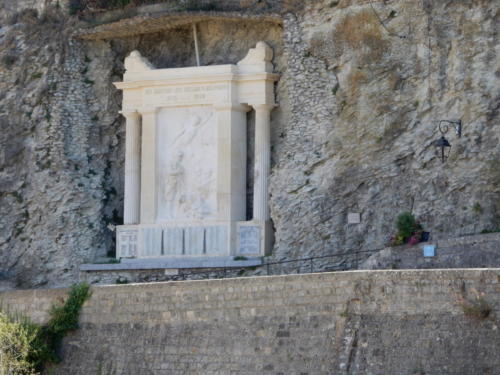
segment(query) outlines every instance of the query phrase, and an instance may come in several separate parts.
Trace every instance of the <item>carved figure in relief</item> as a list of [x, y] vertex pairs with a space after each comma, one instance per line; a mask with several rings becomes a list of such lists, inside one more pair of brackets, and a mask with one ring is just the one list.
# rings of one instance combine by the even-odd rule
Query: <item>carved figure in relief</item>
[[159, 180], [160, 195], [158, 202], [158, 222], [165, 222], [209, 219], [214, 218], [217, 211], [216, 200], [216, 162], [217, 158], [216, 141], [216, 120], [214, 111], [207, 107], [191, 107], [178, 109], [164, 109], [159, 112], [159, 119], [158, 136], [160, 140], [158, 154], [160, 182]]
[[171, 208], [176, 208], [180, 206], [184, 203], [185, 199], [183, 192], [183, 186], [184, 172], [183, 163], [184, 155], [182, 151], [179, 151], [170, 163], [168, 167], [166, 172], [165, 191], [165, 201], [168, 202]]

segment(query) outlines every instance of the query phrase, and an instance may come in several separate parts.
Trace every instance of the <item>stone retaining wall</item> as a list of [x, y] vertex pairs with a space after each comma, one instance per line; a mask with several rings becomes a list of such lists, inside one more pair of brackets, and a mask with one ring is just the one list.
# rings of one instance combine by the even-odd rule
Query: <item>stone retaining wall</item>
[[[81, 318], [81, 328], [64, 340], [64, 361], [54, 370], [54, 374], [241, 374], [399, 374], [493, 374], [500, 366], [499, 348], [500, 269], [457, 269], [453, 270], [361, 271], [300, 275], [94, 287], [92, 297], [85, 305]], [[66, 289], [4, 292], [0, 296], [4, 305], [28, 315], [38, 322], [45, 322], [50, 305], [65, 296]], [[458, 301], [463, 297], [475, 302], [477, 293], [482, 293], [492, 310], [487, 319], [466, 317]]]

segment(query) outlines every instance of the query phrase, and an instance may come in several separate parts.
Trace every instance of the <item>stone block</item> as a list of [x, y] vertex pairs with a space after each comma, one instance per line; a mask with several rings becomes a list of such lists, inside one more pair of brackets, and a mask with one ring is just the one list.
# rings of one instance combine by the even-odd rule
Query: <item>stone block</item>
[[184, 252], [184, 229], [175, 227], [171, 228], [167, 227], [163, 229], [163, 251], [162, 255], [182, 255]]
[[184, 229], [185, 237], [185, 255], [203, 255], [204, 253], [205, 242], [204, 231], [204, 227], [188, 227]]
[[360, 213], [348, 213], [347, 219], [348, 223], [349, 224], [359, 224], [361, 221], [361, 217]]
[[205, 227], [205, 253], [208, 255], [226, 255], [227, 253], [226, 249], [228, 248], [228, 230], [227, 226], [212, 226], [208, 227]]
[[153, 257], [162, 255], [162, 229], [158, 227], [142, 227], [139, 232], [140, 251], [139, 255], [143, 257]]

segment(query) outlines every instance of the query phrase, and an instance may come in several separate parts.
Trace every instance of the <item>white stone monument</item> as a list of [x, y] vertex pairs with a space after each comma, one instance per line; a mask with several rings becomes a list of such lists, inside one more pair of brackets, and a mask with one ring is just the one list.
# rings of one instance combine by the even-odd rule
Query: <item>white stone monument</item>
[[[124, 225], [117, 228], [117, 258], [199, 257], [212, 256], [261, 256], [270, 251], [272, 232], [270, 225], [268, 201], [268, 181], [270, 169], [270, 113], [274, 106], [274, 84], [279, 78], [273, 72], [271, 47], [261, 41], [236, 65], [227, 65], [166, 69], [156, 69], [135, 50], [125, 60], [124, 82], [114, 83], [123, 93], [123, 114], [126, 118], [126, 144], [125, 169]], [[255, 154], [253, 220], [246, 221], [247, 118], [246, 112], [255, 109]]]

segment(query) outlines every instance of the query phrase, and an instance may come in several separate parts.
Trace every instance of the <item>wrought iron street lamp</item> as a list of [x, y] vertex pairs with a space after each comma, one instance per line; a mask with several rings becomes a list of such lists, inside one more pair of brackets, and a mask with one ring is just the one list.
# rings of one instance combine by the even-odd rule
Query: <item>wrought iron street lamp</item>
[[458, 137], [460, 138], [462, 134], [462, 124], [461, 120], [454, 121], [448, 120], [440, 120], [438, 128], [441, 134], [441, 138], [435, 141], [434, 144], [437, 148], [443, 163], [449, 156], [451, 150], [451, 146], [450, 142], [446, 139], [444, 135], [448, 132], [451, 126], [453, 126]]

